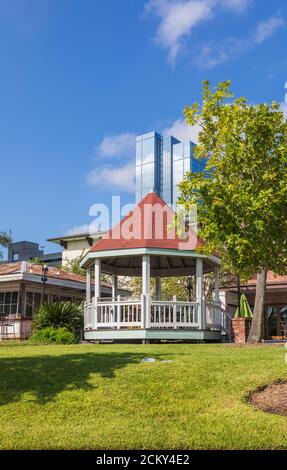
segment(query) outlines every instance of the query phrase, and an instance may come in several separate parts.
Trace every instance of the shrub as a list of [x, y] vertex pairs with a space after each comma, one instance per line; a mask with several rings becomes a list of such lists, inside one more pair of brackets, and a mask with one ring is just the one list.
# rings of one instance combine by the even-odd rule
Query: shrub
[[70, 331], [66, 328], [61, 328], [47, 327], [42, 329], [34, 331], [32, 335], [29, 340], [31, 343], [42, 344], [49, 344], [53, 343], [58, 344], [72, 344], [76, 342], [76, 338], [74, 333]]
[[84, 318], [83, 313], [83, 304], [78, 304], [70, 302], [58, 302], [60, 303], [45, 304], [40, 307], [33, 320], [33, 331], [41, 330], [48, 327], [61, 328], [65, 328], [76, 335], [79, 339], [81, 337], [81, 333], [83, 329]]

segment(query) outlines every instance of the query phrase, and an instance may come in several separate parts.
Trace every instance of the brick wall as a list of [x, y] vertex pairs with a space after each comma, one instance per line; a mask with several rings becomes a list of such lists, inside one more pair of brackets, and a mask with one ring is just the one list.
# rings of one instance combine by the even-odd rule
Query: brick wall
[[246, 343], [250, 329], [251, 323], [251, 319], [249, 318], [232, 318], [231, 321], [231, 336], [232, 342], [237, 343], [242, 343], [240, 344]]

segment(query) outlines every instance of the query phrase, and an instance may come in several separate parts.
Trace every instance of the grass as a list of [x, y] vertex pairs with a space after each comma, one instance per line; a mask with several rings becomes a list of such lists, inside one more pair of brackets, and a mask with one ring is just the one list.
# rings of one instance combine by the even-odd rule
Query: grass
[[[155, 449], [287, 449], [287, 418], [262, 412], [245, 403], [245, 395], [256, 387], [277, 380], [287, 380], [287, 366], [284, 360], [285, 350], [280, 346], [188, 345], [100, 345], [37, 346], [21, 345], [0, 345], [0, 449], [106, 449]], [[159, 359], [154, 363], [141, 363], [141, 358], [151, 356]], [[160, 359], [173, 359], [174, 362], [160, 362]]]

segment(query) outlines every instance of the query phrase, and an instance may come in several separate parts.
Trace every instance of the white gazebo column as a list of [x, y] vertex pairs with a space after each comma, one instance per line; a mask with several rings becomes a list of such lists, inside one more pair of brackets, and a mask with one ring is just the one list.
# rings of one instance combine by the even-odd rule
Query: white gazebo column
[[[117, 298], [118, 281], [118, 277], [117, 274], [114, 273], [112, 276], [112, 301], [121, 300]], [[112, 310], [112, 321], [116, 321], [117, 318], [118, 325], [117, 327], [119, 330], [120, 326], [120, 320], [117, 316], [117, 305], [114, 305], [113, 309]], [[119, 308], [120, 310], [120, 307]]]
[[97, 259], [96, 257], [94, 267], [95, 271], [94, 286], [95, 286], [94, 305], [93, 325], [94, 329], [97, 329], [98, 317], [98, 303], [101, 293], [101, 286], [100, 282], [101, 274], [101, 261], [98, 257]]
[[214, 270], [214, 280], [215, 278], [214, 287], [214, 299], [216, 302], [220, 302], [220, 294], [219, 290], [220, 284], [220, 276], [219, 278], [220, 271], [218, 265]]
[[198, 304], [198, 316], [200, 330], [205, 328], [205, 310], [203, 296], [203, 260], [200, 258], [196, 258], [196, 301]]
[[89, 303], [91, 299], [91, 272], [90, 268], [87, 268], [86, 273], [86, 301]]
[[142, 328], [149, 328], [150, 322], [150, 256], [148, 255], [143, 255], [142, 258], [142, 318], [141, 320], [142, 324]]
[[157, 276], [155, 279], [155, 296], [157, 301], [160, 301], [161, 299], [161, 278]]

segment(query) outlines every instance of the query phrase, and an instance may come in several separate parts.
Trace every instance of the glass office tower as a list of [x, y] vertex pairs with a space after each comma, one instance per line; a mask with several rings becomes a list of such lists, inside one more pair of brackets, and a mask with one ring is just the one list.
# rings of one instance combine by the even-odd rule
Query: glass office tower
[[156, 132], [153, 132], [136, 137], [136, 203], [140, 200], [147, 194], [152, 191], [156, 192], [165, 202], [171, 205], [175, 205], [178, 197], [178, 190], [177, 185], [183, 180], [184, 174], [188, 171], [200, 172], [204, 169], [205, 164], [194, 157], [193, 153], [194, 143], [190, 141], [182, 142], [172, 136], [162, 136]]

